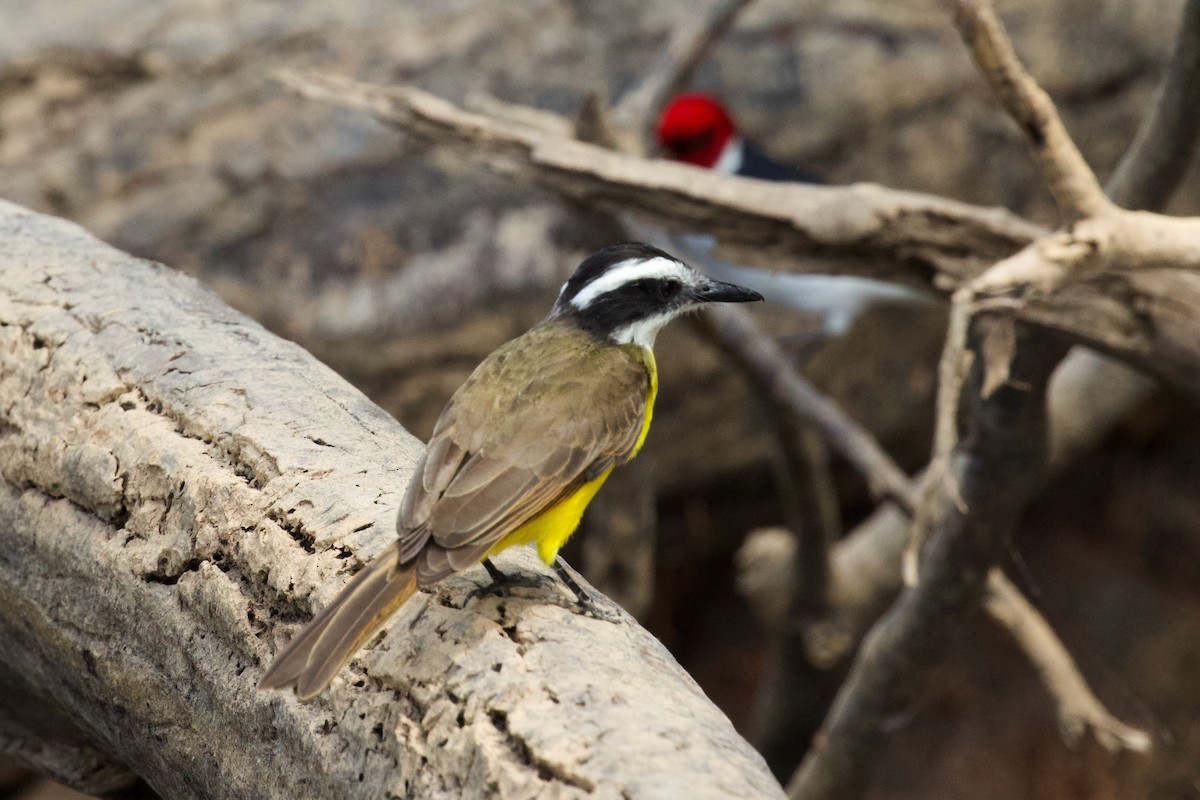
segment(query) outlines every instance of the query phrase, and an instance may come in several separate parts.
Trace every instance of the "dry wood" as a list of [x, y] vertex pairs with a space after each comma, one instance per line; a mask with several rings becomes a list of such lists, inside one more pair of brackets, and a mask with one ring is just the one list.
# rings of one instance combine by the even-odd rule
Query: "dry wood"
[[[1187, 112], [1200, 104], [1200, 1], [1188, 0], [1173, 54], [1147, 119], [1106, 189], [1117, 205], [1133, 208], [1160, 209], [1179, 185], [1198, 142], [1189, 125], [1197, 117]], [[1153, 380], [1119, 362], [1089, 350], [1077, 347], [1056, 371], [1049, 392], [1050, 437], [1047, 473], [1052, 476], [1090, 451], [1122, 419], [1152, 392]], [[887, 557], [905, 537], [906, 518], [884, 507], [846, 538], [834, 551], [834, 586], [843, 601], [835, 605], [848, 641], [853, 647], [902, 586], [897, 565]]]
[[[1172, 381], [1191, 393], [1200, 394], [1200, 371], [1193, 368], [1200, 353], [1200, 322], [1191, 311], [1200, 295], [1200, 218], [1170, 218], [1144, 212], [1110, 212], [1048, 238], [1042, 229], [1008, 213], [867, 184], [837, 187], [769, 183], [722, 175], [677, 164], [652, 161], [559, 137], [547, 131], [468, 112], [414, 87], [381, 88], [334, 77], [286, 73], [283, 80], [304, 95], [368, 111], [420, 141], [515, 179], [532, 181], [567, 198], [610, 212], [636, 211], [657, 222], [713, 233], [732, 260], [778, 268], [855, 273], [949, 290], [980, 276], [987, 268], [1024, 248], [1031, 254], [1011, 261], [976, 289], [995, 294], [1019, 288], [1036, 289], [1027, 301], [995, 305], [993, 309], [1050, 328]], [[1087, 191], [1076, 186], [1068, 195], [1080, 204]], [[1059, 149], [1044, 149], [1048, 159]]]
[[[1106, 199], [1063, 126], [1051, 101], [1023, 70], [988, 0], [958, 0], [956, 19], [963, 37], [1005, 108], [1025, 129], [1064, 216], [1078, 221], [1071, 229], [1038, 241], [1001, 262], [954, 294], [951, 327], [943, 357], [935, 454], [912, 538], [928, 569], [869, 634], [814, 746], [787, 786], [790, 798], [857, 798], [866, 790], [868, 766], [883, 743], [884, 720], [905, 708], [921, 684], [920, 673], [934, 662], [957, 624], [986, 596], [989, 608], [1027, 649], [1057, 704], [1064, 729], [1075, 736], [1090, 728], [1109, 749], [1148, 749], [1149, 737], [1114, 719], [1096, 699], [1050, 629], [995, 569], [998, 552], [1035, 488], [1047, 439], [1044, 396], [1053, 370], [1064, 354], [1061, 344], [1013, 322], [980, 316], [981, 308], [1024, 310], [1028, 295], [1001, 304], [975, 300], [982, 294], [1001, 294], [1014, 289], [1050, 295], [1082, 274], [1110, 273], [1122, 268], [1163, 267], [1158, 258], [1163, 228], [1176, 232], [1190, 221], [1120, 211]], [[973, 370], [967, 434], [958, 440], [959, 402], [966, 368]], [[1185, 236], [1169, 236], [1165, 247], [1181, 249], [1171, 267], [1191, 270], [1186, 253], [1197, 246]], [[1121, 240], [1138, 241], [1117, 260], [1104, 261], [1126, 246]]]
[[[343, 89], [353, 96], [357, 91], [361, 95], [352, 104], [365, 102], [364, 97], [373, 97], [376, 106], [367, 103], [383, 120], [395, 122], [411, 133], [414, 129], [414, 114], [426, 122], [425, 116], [432, 114], [438, 117], [438, 125], [448, 125], [461, 134], [463, 130], [463, 120], [454, 115], [463, 113], [438, 101], [431, 104], [426, 101], [437, 99], [413, 94], [414, 90], [407, 88], [401, 89], [389, 102], [388, 91], [369, 88], [365, 89], [355, 85]], [[474, 136], [486, 143], [490, 142], [491, 137], [512, 135], [513, 140], [521, 140], [524, 146], [528, 146], [529, 163], [525, 165], [534, 168], [533, 179], [538, 181], [541, 168], [545, 166], [548, 154], [559, 152], [559, 148], [568, 150], [573, 146], [587, 146], [555, 139], [552, 143], [542, 142], [536, 146], [529, 143], [529, 137], [546, 139], [548, 135], [542, 130], [536, 131], [528, 130], [520, 131], [510, 127], [508, 132], [498, 133], [497, 126], [504, 127], [505, 123], [479, 117], [471, 123], [476, 126], [475, 133], [466, 133], [467, 137]], [[1190, 245], [1185, 236], [1170, 236], [1169, 247], [1175, 248], [1170, 258], [1180, 257], [1187, 252]], [[1174, 221], [1167, 221], [1163, 218], [1153, 218], [1152, 227], [1157, 227], [1161, 224], [1171, 227]], [[1004, 281], [997, 281], [988, 288], [1009, 288], [1012, 282]], [[841, 636], [832, 636], [843, 644], [852, 643], [852, 638]], [[659, 164], [647, 164], [643, 162], [643, 170], [659, 167]], [[601, 154], [620, 158], [622, 156], [600, 149]], [[313, 94], [312, 86], [306, 84], [308, 94]], [[324, 95], [325, 89], [317, 89], [315, 94]], [[835, 632], [839, 630], [838, 626], [832, 625], [829, 630]], [[868, 474], [877, 475], [879, 470], [868, 470]], [[1052, 281], [1051, 289], [1058, 289], [1057, 282]], [[1078, 248], [1067, 248], [1067, 252], [1078, 252]], [[427, 131], [419, 134], [423, 137], [432, 136]], [[380, 114], [380, 106], [390, 110]], [[988, 277], [994, 281], [996, 273], [992, 272]], [[531, 176], [518, 169], [516, 174]], [[444, 146], [443, 139], [438, 139], [438, 146]], [[898, 492], [895, 497], [904, 497], [904, 493]], [[1028, 247], [1021, 253], [1030, 252], [1032, 248]], [[908, 487], [900, 484], [900, 488], [909, 491]], [[1099, 272], [1109, 271], [1106, 265]], [[415, 130], [421, 130], [421, 124], [417, 124]], [[1024, 273], [1019, 273], [1020, 278], [1025, 279]], [[1183, 379], [1187, 380], [1187, 373], [1183, 373]], [[941, 277], [949, 283], [946, 275]], [[577, 199], [585, 199], [580, 196], [573, 196]], [[559, 191], [558, 185], [551, 186]], [[299, 80], [292, 77], [293, 83]], [[1056, 317], [1052, 312], [1049, 317]], [[1189, 360], [1184, 357], [1181, 362]], [[735, 216], [738, 210], [733, 210]], [[1187, 221], [1189, 226], [1193, 221]], [[1179, 261], [1173, 261], [1176, 266]], [[1120, 309], [1120, 303], [1115, 304]], [[953, 440], [948, 444], [953, 446]], [[1024, 642], [1028, 639], [1018, 639]], [[1135, 232], [1134, 237], [1140, 236]], [[395, 105], [390, 102], [397, 101]]]
[[[811, 685], [799, 690], [789, 685], [806, 667], [835, 672], [849, 650], [856, 646], [855, 633], [836, 612], [844, 607], [834, 602], [834, 615], [815, 626], [791, 609], [793, 595], [800, 589], [795, 582], [797, 550], [795, 537], [786, 529], [774, 528], [753, 532], [738, 553], [738, 587], [768, 634], [768, 664], [783, 671], [780, 684], [758, 694], [760, 704], [794, 705], [798, 696], [812, 693]], [[1117, 719], [1095, 694], [1059, 638], [1042, 615], [1000, 570], [990, 571], [982, 602], [988, 614], [1005, 628], [1038, 673], [1053, 703], [1065, 741], [1074, 747], [1090, 732], [1108, 750], [1148, 751], [1151, 746], [1150, 735]], [[787, 728], [787, 720], [778, 719], [778, 710], [766, 706], [757, 710], [747, 731], [751, 741], [773, 750], [780, 729]], [[794, 654], [791, 639], [796, 639], [802, 648]], [[786, 670], [772, 662], [783, 659]], [[841, 583], [839, 590], [853, 584]]]
[[[1191, 269], [1197, 221], [1117, 215], [1114, 221], [1090, 219], [1075, 229], [1044, 240], [990, 274], [980, 288], [993, 293], [1005, 292], [1016, 286], [1041, 292], [1036, 316], [1027, 313], [1023, 302], [991, 303], [990, 310], [1023, 315], [1047, 327], [1062, 329], [1136, 362], [1154, 364], [1163, 373], [1195, 392], [1200, 385], [1190, 365], [1195, 361], [1187, 343], [1196, 339], [1178, 331], [1186, 313], [1150, 302], [1154, 314], [1169, 318], [1165, 326], [1148, 325], [1140, 329], [1128, 324], [1119, 329], [1127, 337], [1115, 340], [1105, 329], [1114, 316], [1144, 309], [1147, 296], [1157, 292], [1161, 274], [1114, 299], [1108, 292], [1114, 281], [1121, 286], [1130, 269]], [[1027, 130], [1036, 134], [1049, 179], [1070, 218], [1102, 213], [1107, 217], [1111, 208], [1062, 129], [1048, 99], [1019, 107], [1032, 83], [1022, 71], [1013, 94]], [[507, 173], [546, 183], [542, 171], [547, 161], [546, 153], [558, 148], [544, 143], [529, 148], [530, 158], [515, 169], [506, 162]], [[981, 36], [974, 27], [969, 35], [982, 59], [1006, 71], [1016, 59], [982, 45], [994, 44], [986, 30]], [[1064, 303], [1062, 297], [1084, 292], [1088, 309], [1100, 308], [1106, 319], [1087, 325], [1077, 324], [1071, 317], [1084, 302]], [[394, 114], [391, 120], [412, 133], [412, 119], [400, 119], [413, 110], [410, 102], [401, 114]], [[798, 245], [824, 258], [832, 255], [809, 242]], [[955, 281], [942, 273], [940, 284], [943, 288], [954, 286]], [[1003, 385], [1008, 375], [1003, 372], [994, 376], [994, 386]], [[1175, 274], [1165, 279], [1173, 293]], [[846, 251], [837, 251], [838, 258], [847, 258]], [[1013, 83], [1011, 72], [1002, 85]], [[1038, 259], [1029, 260], [1028, 253], [1038, 253]], [[553, 168], [564, 168], [560, 160]], [[682, 224], [702, 224], [689, 220]]]
[[[510, 600], [472, 599], [473, 575], [457, 578], [411, 601], [380, 642], [360, 655], [319, 701], [302, 706], [289, 696], [254, 691], [261, 665], [310, 613], [336, 595], [348, 572], [389, 542], [400, 493], [422, 446], [397, 423], [309, 355], [232, 311], [191, 279], [112, 250], [70, 224], [0, 203], [0, 538], [1, 665], [5, 673], [23, 676], [37, 702], [72, 725], [46, 747], [73, 740], [138, 773], [165, 797], [583, 797], [779, 797], [780, 791], [761, 760], [657, 642], [629, 619], [617, 624], [579, 617], [557, 582]], [[522, 551], [502, 560], [507, 566], [548, 574]]]
[[768, 183], [729, 176], [666, 161], [652, 161], [554, 135], [546, 126], [533, 127], [465, 111], [442, 99], [411, 86], [385, 88], [329, 76], [288, 72], [280, 77], [303, 96], [365, 110], [419, 142], [459, 156], [462, 162], [482, 166], [509, 178], [532, 181], [568, 199], [614, 213], [636, 211], [655, 221], [686, 230], [706, 230], [721, 242], [717, 253], [739, 263], [833, 273], [847, 272], [923, 285], [955, 286], [1044, 233], [1044, 229], [1000, 209], [978, 207], [941, 198], [866, 184], [838, 187]]

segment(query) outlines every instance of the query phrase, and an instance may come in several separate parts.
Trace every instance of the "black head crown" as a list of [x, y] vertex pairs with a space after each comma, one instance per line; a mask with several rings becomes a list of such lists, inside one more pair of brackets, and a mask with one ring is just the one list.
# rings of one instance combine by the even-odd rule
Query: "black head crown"
[[702, 303], [713, 302], [745, 302], [763, 299], [758, 293], [738, 286], [709, 279], [662, 250], [642, 243], [628, 242], [606, 247], [586, 257], [563, 287], [551, 313], [551, 317], [562, 316], [569, 318], [596, 336], [620, 343], [633, 342], [650, 348], [658, 330], [676, 315]]

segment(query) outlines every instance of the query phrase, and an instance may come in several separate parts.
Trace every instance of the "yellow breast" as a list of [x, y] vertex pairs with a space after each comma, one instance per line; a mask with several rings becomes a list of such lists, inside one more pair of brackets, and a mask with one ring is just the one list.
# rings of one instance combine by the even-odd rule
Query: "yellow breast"
[[[514, 531], [491, 548], [484, 557], [489, 557], [511, 546], [536, 543], [539, 556], [548, 566], [553, 563], [558, 553], [578, 527], [584, 511], [612, 471], [611, 467], [596, 478], [584, 484], [576, 491], [540, 515]], [[658, 385], [656, 363], [652, 351], [638, 347], [636, 355], [646, 368], [649, 378], [645, 412], [641, 430], [627, 461], [632, 459], [642, 447], [650, 426]]]
[[629, 458], [631, 460], [640, 450], [648, 433], [653, 413], [653, 409], [657, 393], [658, 383], [656, 361], [652, 351], [646, 348], [638, 348], [642, 351], [639, 354], [649, 376], [649, 383], [647, 395], [645, 414], [641, 431]]

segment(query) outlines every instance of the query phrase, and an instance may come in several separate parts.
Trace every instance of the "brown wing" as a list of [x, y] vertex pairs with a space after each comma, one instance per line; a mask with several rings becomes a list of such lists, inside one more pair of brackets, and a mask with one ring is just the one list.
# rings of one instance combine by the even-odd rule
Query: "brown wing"
[[497, 542], [574, 491], [579, 485], [629, 457], [641, 430], [650, 379], [645, 366], [634, 349], [600, 344], [589, 335], [558, 322], [545, 323], [499, 349], [486, 359], [455, 394], [441, 416], [400, 510], [401, 563], [417, 558], [418, 581], [425, 586], [476, 562]]

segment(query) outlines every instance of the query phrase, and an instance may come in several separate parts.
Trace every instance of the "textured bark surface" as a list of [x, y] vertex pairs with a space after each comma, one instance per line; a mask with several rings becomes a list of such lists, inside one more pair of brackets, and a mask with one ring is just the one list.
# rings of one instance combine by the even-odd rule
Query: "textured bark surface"
[[[20, 677], [27, 691], [2, 695], [32, 700], [62, 727], [26, 725], [26, 739], [79, 743], [114, 774], [127, 764], [164, 797], [655, 797], [779, 797], [780, 790], [763, 763], [659, 643], [628, 618], [617, 624], [578, 616], [567, 593], [551, 580], [512, 599], [471, 599], [475, 575], [452, 579], [403, 608], [383, 638], [357, 658], [326, 695], [310, 705], [254, 690], [263, 663], [313, 610], [331, 600], [355, 565], [390, 542], [394, 509], [421, 444], [392, 419], [309, 355], [232, 311], [189, 278], [106, 247], [71, 224], [0, 203], [0, 606], [0, 675]], [[549, 575], [521, 552], [499, 563]], [[9, 720], [32, 719], [9, 708]]]

